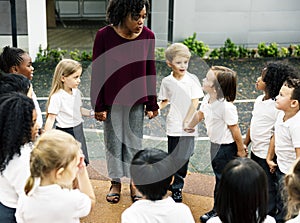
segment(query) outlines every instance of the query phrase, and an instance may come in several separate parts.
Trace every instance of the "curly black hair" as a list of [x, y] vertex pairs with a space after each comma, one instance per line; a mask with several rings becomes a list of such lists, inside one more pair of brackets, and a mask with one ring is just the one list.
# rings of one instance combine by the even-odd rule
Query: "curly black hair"
[[279, 93], [280, 89], [285, 81], [286, 81], [288, 77], [296, 78], [297, 76], [296, 72], [293, 67], [290, 66], [281, 62], [269, 62], [266, 67], [265, 75], [263, 78], [264, 83], [265, 81], [266, 87], [266, 91], [269, 95], [270, 98], [275, 99], [275, 98]]
[[31, 84], [29, 80], [29, 79], [22, 75], [16, 74], [0, 74], [0, 94], [8, 93], [13, 92], [19, 92], [25, 95], [27, 95], [28, 92], [30, 88]]
[[23, 62], [23, 58], [21, 57], [26, 53], [23, 49], [7, 46], [6, 45], [3, 49], [2, 53], [0, 55], [0, 69], [5, 73], [9, 73], [10, 68], [14, 66], [18, 66]]
[[130, 14], [133, 16], [139, 15], [139, 14], [145, 5], [146, 9], [147, 16], [148, 15], [150, 8], [150, 4], [148, 0], [110, 0], [107, 9], [106, 17], [107, 21], [109, 24], [113, 24], [115, 26], [119, 24]]
[[0, 174], [4, 171], [9, 162], [12, 160], [15, 155], [21, 155], [21, 146], [31, 141], [31, 130], [33, 123], [33, 110], [35, 109], [34, 105], [33, 100], [26, 96], [20, 93], [14, 92], [10, 93], [2, 94], [0, 96]]

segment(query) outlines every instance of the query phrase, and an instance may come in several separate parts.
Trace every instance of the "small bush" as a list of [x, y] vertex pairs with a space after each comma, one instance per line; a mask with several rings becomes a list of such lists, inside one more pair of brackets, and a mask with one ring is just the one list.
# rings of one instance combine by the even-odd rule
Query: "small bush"
[[63, 60], [64, 56], [67, 52], [67, 50], [62, 50], [58, 48], [59, 49], [50, 49], [50, 48], [48, 45], [47, 48], [43, 50], [40, 45], [39, 47], [39, 51], [35, 60], [37, 62], [59, 62], [62, 58]]
[[220, 57], [223, 58], [238, 58], [239, 56], [239, 51], [237, 46], [228, 38], [225, 42], [223, 47], [220, 48]]
[[196, 40], [196, 33], [194, 33], [193, 36], [191, 36], [187, 38], [183, 41], [183, 45], [184, 43], [189, 49], [193, 55], [196, 55], [202, 58], [206, 55], [205, 54], [209, 51], [209, 49], [208, 45], [206, 45], [201, 41]]
[[264, 57], [278, 57], [279, 55], [278, 45], [276, 43], [272, 43], [268, 46], [263, 42], [262, 42], [258, 44], [258, 52], [259, 56]]

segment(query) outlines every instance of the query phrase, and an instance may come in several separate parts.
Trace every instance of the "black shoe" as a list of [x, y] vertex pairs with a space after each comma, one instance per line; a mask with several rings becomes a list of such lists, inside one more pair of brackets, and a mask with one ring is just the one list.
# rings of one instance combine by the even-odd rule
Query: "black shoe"
[[182, 202], [182, 189], [175, 189], [177, 190], [173, 190], [172, 193], [172, 197], [174, 201], [179, 203]]
[[206, 213], [200, 217], [200, 221], [203, 223], [207, 222], [210, 218], [217, 216], [217, 213], [213, 210], [210, 211]]

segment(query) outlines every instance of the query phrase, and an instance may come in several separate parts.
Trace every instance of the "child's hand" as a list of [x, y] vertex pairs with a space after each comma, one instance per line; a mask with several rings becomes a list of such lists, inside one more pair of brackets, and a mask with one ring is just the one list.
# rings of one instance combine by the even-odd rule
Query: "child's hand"
[[184, 128], [184, 131], [188, 133], [192, 133], [196, 131], [195, 130], [194, 128]]
[[94, 115], [96, 120], [101, 121], [106, 121], [107, 117], [107, 111], [102, 111], [104, 112], [95, 112], [95, 114]]
[[95, 113], [93, 109], [91, 109], [90, 112], [90, 116], [91, 118], [95, 117]]
[[184, 131], [188, 133], [192, 133], [195, 132], [195, 128], [189, 127], [188, 123], [189, 125], [189, 122], [184, 122], [183, 127]]
[[79, 169], [80, 169], [86, 166], [85, 162], [84, 161], [84, 156], [85, 155], [81, 154], [80, 159], [80, 161], [78, 165]]
[[247, 157], [248, 153], [248, 151], [247, 147], [243, 144], [243, 149], [237, 151], [237, 156], [240, 157]]
[[157, 116], [158, 114], [158, 110], [154, 111], [145, 111], [145, 115], [147, 115], [149, 119], [151, 119]]
[[270, 172], [273, 173], [275, 172], [277, 165], [273, 160], [266, 159], [266, 161], [270, 169]]

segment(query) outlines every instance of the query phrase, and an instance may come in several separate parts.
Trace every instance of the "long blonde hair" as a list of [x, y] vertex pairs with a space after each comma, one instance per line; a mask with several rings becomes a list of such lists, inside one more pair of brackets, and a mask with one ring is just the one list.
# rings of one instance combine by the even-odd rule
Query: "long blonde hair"
[[285, 189], [287, 193], [287, 204], [286, 202], [287, 208], [287, 219], [289, 219], [295, 215], [298, 215], [300, 210], [300, 158], [298, 158], [295, 163], [292, 169], [289, 173], [285, 175]]
[[57, 65], [55, 69], [54, 76], [53, 76], [51, 89], [46, 106], [46, 111], [47, 115], [45, 116], [48, 116], [48, 108], [50, 101], [52, 95], [57, 92], [61, 89], [65, 88], [64, 87], [62, 80], [62, 77], [67, 77], [78, 71], [80, 69], [82, 69], [82, 67], [80, 63], [74, 60], [70, 59], [62, 59]]
[[42, 179], [48, 176], [49, 173], [55, 169], [64, 168], [66, 169], [69, 164], [76, 158], [81, 148], [80, 143], [75, 140], [73, 136], [60, 130], [52, 129], [42, 134], [38, 140], [37, 140], [31, 153], [30, 162], [30, 171], [31, 175], [28, 179], [24, 189], [27, 195], [33, 188], [36, 182], [34, 181], [38, 178]]

